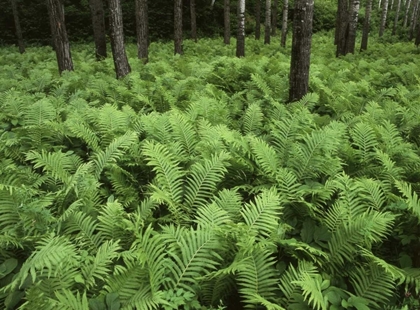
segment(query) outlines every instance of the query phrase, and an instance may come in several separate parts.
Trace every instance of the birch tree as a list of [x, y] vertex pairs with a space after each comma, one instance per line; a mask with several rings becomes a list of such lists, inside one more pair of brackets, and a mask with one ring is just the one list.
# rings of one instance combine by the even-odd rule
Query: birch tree
[[245, 0], [238, 0], [237, 18], [238, 20], [237, 35], [236, 56], [239, 57], [244, 57], [245, 55]]
[[230, 34], [231, 36], [230, 29], [230, 0], [224, 0], [224, 44], [229, 45], [230, 43]]
[[367, 0], [366, 3], [365, 12], [365, 16], [364, 20], [362, 37], [361, 46], [360, 50], [363, 51], [363, 50], [367, 50], [368, 44], [368, 39], [370, 24], [370, 19], [372, 7], [372, 0]]
[[399, 16], [401, 5], [401, 0], [398, 0], [397, 7], [395, 14], [394, 22], [393, 26], [392, 35], [395, 35], [396, 33], [397, 26], [398, 24]]
[[382, 37], [385, 29], [387, 19], [388, 5], [388, 0], [383, 0], [382, 11], [381, 16], [381, 20], [379, 32], [379, 37]]

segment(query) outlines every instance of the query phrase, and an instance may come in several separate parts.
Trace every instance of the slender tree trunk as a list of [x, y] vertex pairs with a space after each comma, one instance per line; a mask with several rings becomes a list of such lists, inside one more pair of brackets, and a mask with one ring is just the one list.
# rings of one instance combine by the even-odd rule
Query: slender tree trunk
[[264, 35], [265, 33], [264, 40], [264, 44], [270, 44], [271, 26], [271, 0], [266, 0], [265, 17], [265, 30]]
[[399, 16], [401, 5], [401, 0], [398, 0], [397, 7], [395, 15], [394, 23], [392, 33], [392, 35], [395, 35], [396, 33], [397, 26], [398, 24]]
[[335, 38], [337, 47], [336, 52], [337, 57], [341, 55], [346, 55], [346, 41], [348, 37], [349, 29], [349, 17], [350, 17], [348, 0], [339, 0], [338, 3], [337, 19], [338, 19]]
[[418, 47], [420, 43], [420, 27], [418, 27], [416, 38], [415, 43], [416, 47], [418, 48]]
[[183, 53], [183, 49], [182, 44], [183, 46], [182, 37], [182, 0], [175, 0], [174, 3], [174, 53], [182, 55]]
[[191, 37], [196, 43], [197, 41], [197, 34], [196, 15], [196, 5], [195, 1], [197, 0], [190, 0], [190, 6], [191, 24]]
[[261, 0], [256, 0], [255, 6], [256, 4], [255, 10], [256, 8], [255, 13], [256, 24], [255, 35], [255, 39], [258, 40], [260, 39], [261, 29]]
[[415, 0], [415, 4], [414, 2], [413, 5], [414, 8], [411, 16], [409, 28], [409, 40], [411, 41], [413, 39], [416, 27], [417, 21], [419, 4], [419, 0]]
[[51, 7], [48, 1], [49, 0], [46, 0], [47, 7], [49, 20], [50, 27], [51, 39], [51, 46], [54, 51], [55, 51], [55, 34], [54, 21], [52, 15]]
[[364, 21], [362, 38], [360, 51], [367, 50], [368, 43], [368, 39], [370, 24], [370, 18], [372, 7], [372, 0], [367, 0], [365, 10], [365, 16]]
[[408, 0], [406, 4], [405, 12], [404, 16], [403, 27], [406, 28], [407, 26], [408, 19], [410, 6], [411, 6], [411, 0]]
[[382, 37], [385, 29], [387, 17], [388, 5], [388, 0], [383, 0], [382, 12], [381, 17], [381, 21], [379, 33], [379, 37]]
[[230, 0], [224, 0], [224, 44], [229, 45], [230, 43], [230, 38], [231, 34], [230, 27]]
[[57, 59], [58, 66], [60, 74], [65, 70], [69, 71], [73, 71], [73, 64], [71, 56], [70, 47], [66, 29], [65, 24], [64, 8], [62, 2], [59, 0], [48, 0], [48, 4], [51, 14], [50, 21], [51, 19], [52, 24], [54, 43]]
[[15, 26], [16, 34], [18, 41], [19, 52], [22, 54], [25, 52], [25, 47], [23, 39], [22, 32], [20, 24], [16, 0], [11, 0], [13, 14]]
[[244, 57], [245, 55], [245, 0], [238, 0], [238, 7], [237, 12], [238, 24], [237, 35], [236, 56], [239, 57]]
[[393, 8], [394, 4], [394, 0], [391, 0], [390, 9], [391, 11]]
[[382, 0], [379, 0], [378, 3], [378, 9], [380, 9], [381, 8]]
[[92, 17], [93, 34], [94, 38], [96, 59], [100, 60], [107, 57], [106, 35], [105, 28], [104, 11], [103, 4], [102, 0], [89, 0], [89, 5]]
[[360, 5], [360, 0], [351, 0], [350, 3], [350, 12], [348, 28], [348, 35], [346, 41], [346, 53], [354, 53], [355, 47], [356, 38], [357, 24]]
[[286, 47], [286, 42], [288, 27], [288, 0], [283, 0], [283, 7], [282, 22], [281, 41], [281, 45], [282, 47]]
[[277, 26], [278, 10], [278, 0], [274, 0], [273, 2], [272, 13], [271, 30], [271, 35], [274, 36], [276, 35]]
[[110, 20], [111, 42], [111, 46], [113, 57], [114, 65], [116, 73], [116, 77], [119, 79], [125, 76], [132, 71], [128, 61], [125, 49], [123, 28], [122, 9], [120, 4], [120, 0], [109, 0]]
[[295, 0], [293, 28], [292, 47], [290, 72], [289, 85], [289, 102], [297, 101], [307, 94], [309, 86], [309, 76], [310, 64], [311, 46], [312, 28], [314, 4], [314, 0]]
[[148, 21], [148, 5], [147, 0], [136, 0], [136, 25], [138, 54], [138, 58], [143, 60], [144, 63], [147, 63], [148, 59], [149, 34]]

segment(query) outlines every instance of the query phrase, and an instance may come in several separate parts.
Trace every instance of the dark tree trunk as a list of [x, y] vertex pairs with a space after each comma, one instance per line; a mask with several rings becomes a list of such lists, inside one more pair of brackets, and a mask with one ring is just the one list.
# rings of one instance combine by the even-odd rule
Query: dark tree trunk
[[419, 4], [419, 0], [417, 0], [413, 5], [414, 8], [411, 16], [409, 28], [409, 40], [411, 41], [414, 37], [415, 30], [416, 28], [418, 13]]
[[348, 0], [339, 0], [338, 3], [337, 19], [336, 26], [337, 24], [335, 35], [335, 43], [337, 46], [336, 52], [336, 56], [345, 55], [346, 53], [346, 40], [348, 35], [349, 27], [349, 11]]
[[399, 16], [401, 5], [401, 0], [398, 0], [397, 7], [395, 15], [393, 28], [392, 33], [392, 35], [395, 35], [396, 33], [397, 26], [398, 24]]
[[16, 0], [11, 0], [11, 2], [13, 14], [15, 26], [16, 34], [18, 41], [19, 52], [22, 54], [25, 52], [25, 47], [22, 34], [19, 18]]
[[148, 29], [148, 5], [147, 0], [136, 0], [136, 25], [138, 54], [138, 58], [143, 60], [144, 63], [147, 63], [148, 59], [148, 48], [149, 44]]
[[382, 37], [385, 29], [387, 17], [388, 5], [388, 0], [383, 0], [382, 11], [381, 16], [381, 20], [379, 33], [379, 37]]
[[123, 77], [132, 71], [128, 61], [125, 49], [123, 27], [122, 11], [120, 3], [120, 0], [109, 0], [110, 20], [111, 41], [111, 45], [116, 76], [118, 79]]
[[359, 8], [360, 4], [360, 0], [339, 0], [339, 8], [337, 16], [341, 17], [338, 23], [338, 29], [336, 29], [336, 46], [337, 44], [336, 56], [345, 55], [348, 53], [354, 53], [356, 37], [357, 24]]
[[183, 50], [182, 45], [183, 44], [182, 39], [182, 0], [175, 0], [174, 3], [174, 53], [182, 55], [183, 54]]
[[51, 46], [54, 51], [55, 49], [55, 34], [54, 21], [52, 15], [51, 7], [48, 1], [49, 0], [46, 0], [48, 13], [50, 27], [51, 39]]
[[406, 5], [404, 17], [403, 26], [404, 28], [407, 27], [409, 12], [409, 11], [411, 4], [411, 0], [408, 0], [406, 3]]
[[415, 44], [417, 47], [417, 49], [420, 43], [420, 27], [418, 27], [417, 33], [416, 37]]
[[59, 0], [48, 0], [47, 2], [51, 13], [50, 20], [52, 24], [54, 44], [55, 48], [58, 66], [60, 74], [65, 70], [69, 71], [73, 71], [73, 64], [71, 56], [70, 47], [65, 25], [64, 8], [62, 2]]
[[89, 0], [89, 5], [92, 17], [93, 34], [94, 38], [95, 46], [96, 60], [100, 60], [107, 57], [106, 35], [105, 28], [104, 11], [103, 4], [102, 0]]
[[276, 35], [277, 26], [278, 8], [278, 0], [274, 0], [273, 3], [272, 10], [271, 31], [271, 35], [274, 36]]
[[282, 47], [286, 47], [286, 42], [288, 27], [288, 0], [284, 0], [283, 8], [282, 21], [282, 26], [281, 41], [281, 45]]
[[197, 41], [197, 33], [196, 14], [196, 5], [195, 0], [190, 0], [190, 6], [191, 24], [191, 37], [196, 43]]
[[256, 21], [255, 38], [257, 40], [261, 39], [260, 38], [261, 30], [261, 0], [256, 0], [255, 15]]
[[224, 44], [230, 44], [230, 35], [231, 37], [230, 28], [230, 0], [224, 0]]
[[350, 13], [348, 27], [348, 33], [346, 41], [346, 50], [345, 48], [346, 53], [354, 53], [355, 48], [356, 36], [357, 26], [358, 16], [360, 5], [360, 0], [351, 0], [350, 3]]
[[307, 94], [309, 86], [309, 74], [310, 64], [311, 46], [312, 28], [314, 4], [314, 0], [295, 0], [293, 28], [292, 47], [290, 71], [289, 84], [289, 102], [297, 101]]
[[266, 0], [265, 17], [265, 30], [264, 35], [265, 33], [264, 40], [264, 44], [270, 44], [271, 26], [271, 0]]
[[236, 52], [236, 56], [239, 57], [244, 57], [245, 55], [245, 0], [238, 0], [238, 8], [237, 12], [238, 20], [237, 39]]
[[372, 7], [372, 0], [367, 0], [365, 10], [365, 16], [364, 21], [362, 38], [360, 51], [367, 50], [368, 44], [368, 39], [370, 24], [370, 18]]

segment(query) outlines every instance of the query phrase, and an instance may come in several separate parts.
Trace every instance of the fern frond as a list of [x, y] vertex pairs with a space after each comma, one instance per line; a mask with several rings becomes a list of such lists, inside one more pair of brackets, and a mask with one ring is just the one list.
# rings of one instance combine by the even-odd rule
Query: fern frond
[[260, 138], [254, 137], [248, 137], [251, 146], [252, 154], [259, 167], [261, 167], [263, 174], [270, 177], [274, 177], [280, 165], [278, 157], [276, 152], [274, 148], [272, 147], [266, 142]]
[[303, 279], [295, 282], [297, 284], [302, 288], [304, 300], [308, 302], [309, 305], [312, 305], [312, 308], [318, 310], [318, 309], [327, 310], [328, 308], [328, 304], [323, 295], [321, 286], [322, 284], [322, 276], [318, 275], [314, 277], [307, 274], [303, 274]]
[[258, 104], [254, 103], [250, 104], [245, 113], [243, 121], [243, 133], [246, 135], [250, 133], [258, 133], [261, 129], [264, 116], [264, 115], [261, 108]]
[[191, 167], [191, 171], [186, 180], [185, 202], [191, 209], [195, 209], [196, 207], [205, 205], [212, 196], [215, 191], [217, 184], [223, 177], [226, 172], [227, 161], [230, 159], [230, 155], [223, 151], [218, 154], [213, 155], [211, 159], [205, 159], [201, 162], [198, 162]]
[[351, 274], [351, 282], [355, 290], [357, 296], [367, 299], [372, 307], [381, 309], [384, 305], [388, 304], [389, 299], [394, 294], [395, 284], [391, 275], [387, 274], [382, 268], [376, 265], [371, 264], [370, 266], [362, 267], [357, 267]]
[[193, 156], [196, 152], [195, 147], [198, 142], [197, 135], [190, 121], [182, 114], [178, 112], [172, 112], [170, 118], [170, 122], [173, 133], [173, 139], [177, 140], [182, 146], [184, 152], [186, 156]]
[[395, 184], [396, 186], [399, 190], [406, 198], [406, 202], [408, 206], [412, 211], [415, 216], [417, 217], [418, 221], [420, 221], [420, 200], [416, 192], [412, 190], [411, 184], [401, 181], [395, 180]]
[[280, 204], [280, 199], [275, 189], [274, 188], [264, 191], [258, 196], [255, 198], [255, 202], [251, 202], [245, 205], [241, 213], [248, 227], [249, 231], [256, 235], [260, 235], [266, 237], [268, 237], [274, 232], [278, 225], [279, 216], [280, 216], [282, 208]]

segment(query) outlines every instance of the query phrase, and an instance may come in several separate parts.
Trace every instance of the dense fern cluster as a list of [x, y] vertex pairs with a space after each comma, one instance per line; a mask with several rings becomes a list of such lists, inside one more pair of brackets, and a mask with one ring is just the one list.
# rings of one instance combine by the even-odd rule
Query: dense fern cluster
[[[314, 40], [311, 93], [298, 102], [286, 106], [288, 61], [282, 50], [250, 41], [248, 57], [241, 59], [230, 57], [234, 51], [212, 40], [203, 40], [198, 46], [186, 41], [184, 57], [170, 56], [172, 46], [152, 43], [150, 64], [133, 63], [133, 72], [122, 81], [114, 80], [111, 61], [95, 62], [91, 51], [84, 46], [74, 48], [76, 70], [56, 77], [53, 55], [47, 48], [32, 49], [22, 56], [3, 48], [0, 53], [0, 123], [2, 127], [0, 147], [0, 298], [7, 309], [249, 309], [407, 309], [416, 302], [420, 288], [419, 234], [420, 202], [417, 193], [420, 182], [419, 130], [420, 126], [420, 61], [411, 54], [408, 45], [399, 44], [385, 50], [380, 44], [372, 45], [370, 55], [351, 55], [331, 62], [333, 50], [326, 37], [316, 36]], [[128, 52], [135, 58], [134, 45]]]

